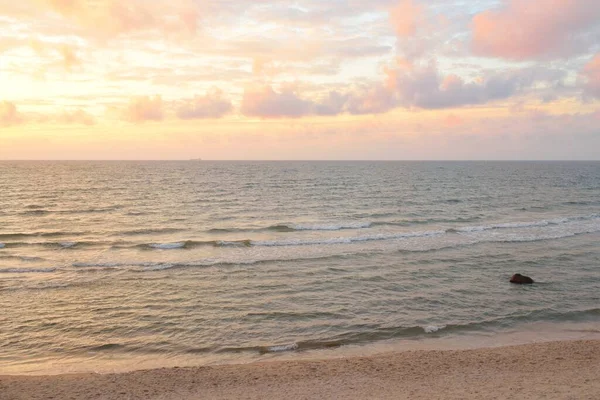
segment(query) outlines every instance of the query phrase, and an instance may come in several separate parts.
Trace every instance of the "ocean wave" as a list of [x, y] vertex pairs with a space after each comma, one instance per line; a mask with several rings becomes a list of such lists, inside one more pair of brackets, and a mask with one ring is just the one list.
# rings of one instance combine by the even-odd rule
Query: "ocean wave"
[[33, 210], [25, 211], [18, 213], [18, 215], [27, 216], [46, 216], [52, 213], [52, 211], [44, 209], [37, 209]]
[[335, 231], [349, 229], [362, 229], [371, 227], [372, 223], [370, 222], [348, 222], [344, 223], [340, 223], [320, 224], [319, 223], [313, 224], [300, 224], [282, 225], [292, 230], [301, 231], [307, 230], [312, 231]]
[[448, 223], [463, 223], [479, 221], [482, 217], [475, 216], [473, 217], [442, 218], [412, 218], [403, 220], [389, 221], [376, 221], [372, 223], [372, 226], [401, 226], [422, 225]]
[[422, 327], [425, 333], [434, 333], [447, 327], [445, 326], [447, 325], [442, 325], [438, 326], [434, 325], [428, 325], [424, 327]]
[[21, 261], [28, 262], [44, 261], [44, 258], [35, 256], [17, 256]]
[[[168, 242], [137, 243], [130, 241], [93, 240], [89, 241], [74, 240], [62, 241], [5, 241], [0, 244], [0, 248], [14, 248], [32, 246], [37, 246], [60, 249], [83, 249], [103, 246], [118, 249], [135, 248], [154, 251], [174, 251], [204, 247], [236, 247], [240, 248], [259, 247], [329, 246], [374, 241], [385, 241], [433, 237], [459, 234], [476, 242], [512, 242], [557, 239], [588, 233], [598, 232], [600, 228], [600, 214], [588, 215], [529, 221], [501, 222], [484, 225], [456, 226], [438, 230], [406, 230], [398, 232], [386, 232], [378, 233], [374, 230], [361, 230], [370, 223], [365, 222], [343, 225], [291, 226], [287, 228], [327, 230], [358, 229], [354, 235], [342, 236], [302, 237], [302, 234], [287, 236], [282, 235], [278, 238], [260, 240], [249, 237], [244, 239], [186, 240], [176, 240]], [[35, 232], [33, 233], [19, 233], [3, 234], [15, 237], [26, 235], [46, 235], [50, 237], [66, 234], [62, 232]], [[149, 229], [145, 231], [128, 231], [134, 234], [141, 234], [160, 231], [156, 229]], [[485, 234], [490, 231], [499, 231], [503, 234]], [[168, 231], [176, 228], [163, 228]]]
[[135, 263], [123, 263], [109, 262], [105, 263], [99, 262], [100, 263], [76, 262], [71, 264], [73, 268], [88, 269], [114, 269], [118, 268], [123, 269], [140, 269], [144, 271], [156, 271], [174, 268], [176, 267], [197, 266], [209, 266], [214, 264], [209, 262], [204, 265], [200, 264], [196, 265], [191, 265], [183, 263], [178, 264], [176, 263], [155, 263], [151, 262]]
[[16, 248], [37, 246], [46, 248], [55, 249], [67, 249], [89, 247], [101, 246], [106, 244], [106, 242], [98, 241], [75, 241], [53, 242], [39, 242], [41, 241], [31, 242], [18, 241], [16, 242], [6, 242], [4, 247], [11, 248]]
[[236, 228], [232, 227], [228, 228], [213, 228], [207, 231], [209, 233], [225, 233], [258, 232], [268, 231], [279, 232], [313, 231], [332, 231], [358, 229], [364, 229], [372, 226], [372, 222], [362, 221], [346, 221], [348, 222], [312, 223], [282, 223], [261, 227]]
[[530, 228], [543, 227], [553, 225], [560, 225], [572, 222], [589, 220], [598, 219], [599, 215], [597, 214], [590, 214], [592, 215], [557, 218], [553, 219], [524, 222], [513, 222], [501, 223], [477, 226], [471, 226], [451, 228], [447, 229], [446, 232], [451, 233], [468, 233], [479, 232], [498, 229], [511, 229]]
[[92, 263], [76, 262], [70, 265], [74, 266], [72, 267], [79, 268], [113, 268], [125, 266], [129, 265], [131, 264], [121, 263]]
[[169, 269], [173, 268], [176, 264], [162, 263], [147, 263], [143, 265], [142, 266], [145, 271], [160, 271]]
[[277, 345], [273, 346], [265, 347], [265, 352], [273, 353], [291, 351], [297, 350], [300, 346], [296, 343], [291, 343], [293, 344], [281, 345]]
[[27, 205], [23, 208], [30, 209], [42, 209], [46, 206], [41, 205], [31, 204], [29, 205]]
[[476, 226], [466, 226], [449, 228], [444, 230], [417, 231], [382, 233], [375, 233], [367, 235], [345, 236], [314, 238], [307, 239], [299, 238], [264, 240], [243, 239], [235, 240], [211, 240], [205, 241], [189, 240], [173, 242], [143, 244], [134, 246], [146, 249], [161, 250], [171, 250], [190, 249], [203, 246], [222, 247], [281, 247], [350, 244], [360, 242], [394, 240], [440, 236], [447, 234], [464, 234], [481, 241], [530, 241], [554, 239], [598, 231], [600, 227], [595, 224], [590, 227], [580, 227], [574, 226], [571, 230], [560, 231], [536, 232], [532, 234], [521, 235], [510, 233], [503, 236], [495, 236], [491, 238], [483, 236], [478, 236], [478, 233], [494, 230], [504, 230], [517, 232], [522, 229], [537, 228], [551, 226], [558, 226], [579, 221], [591, 221], [600, 218], [597, 214], [592, 215], [524, 222], [510, 222]]
[[[172, 250], [189, 249], [206, 246], [219, 247], [248, 247], [252, 245], [250, 239], [245, 239], [241, 240], [233, 240], [229, 241], [225, 240], [213, 240], [205, 241], [189, 240], [176, 242], [156, 243], [140, 244], [132, 246], [143, 249], [158, 250]], [[121, 245], [117, 245], [114, 247], [128, 247]]]
[[151, 214], [156, 212], [138, 211], [129, 211], [125, 213], [125, 215], [132, 216], [139, 216]]
[[76, 262], [71, 264], [71, 267], [85, 269], [102, 269], [125, 268], [135, 269], [143, 272], [150, 271], [156, 271], [174, 268], [199, 268], [219, 266], [233, 266], [262, 264], [274, 262], [295, 262], [307, 260], [314, 260], [337, 259], [344, 256], [336, 255], [331, 255], [327, 256], [299, 257], [292, 257], [288, 258], [282, 257], [251, 259], [246, 258], [240, 259], [210, 258], [191, 262], [177, 262], [173, 263], [151, 262], [128, 263], [118, 262], [108, 262], [104, 263], [100, 262]]
[[346, 237], [340, 237], [325, 239], [300, 239], [278, 240], [249, 241], [252, 246], [264, 246], [268, 247], [283, 246], [296, 246], [319, 245], [347, 244], [357, 242], [373, 241], [390, 240], [423, 237], [443, 235], [445, 231], [439, 230], [437, 231], [409, 232], [386, 234], [380, 234]]
[[563, 205], [567, 205], [569, 206], [573, 205], [577, 206], [578, 205], [600, 205], [600, 201], [567, 201], [562, 203]]
[[[473, 222], [479, 220], [481, 217], [438, 218], [409, 219], [394, 221], [359, 221], [300, 223], [279, 223], [264, 227], [250, 227], [246, 228], [242, 227], [216, 228], [209, 229], [207, 232], [212, 234], [227, 233], [257, 232], [268, 231], [280, 232], [317, 231], [329, 231], [352, 230], [366, 229], [378, 226], [404, 226], [439, 223], [456, 223]], [[392, 214], [386, 214], [384, 215], [392, 216]]]
[[214, 228], [207, 231], [210, 233], [225, 233], [248, 232], [273, 231], [278, 232], [313, 231], [329, 231], [352, 230], [366, 229], [378, 226], [401, 226], [422, 225], [438, 223], [461, 223], [478, 221], [480, 217], [459, 217], [455, 218], [437, 218], [411, 219], [392, 221], [354, 221], [321, 223], [280, 223], [261, 228]]
[[[480, 232], [489, 230], [500, 229], [504, 229], [527, 228], [548, 226], [554, 222], [544, 220], [543, 221], [525, 222], [503, 223], [487, 225], [477, 226], [471, 226], [455, 228], [451, 228], [447, 230], [447, 232], [456, 233], [465, 233]], [[554, 223], [557, 224], [567, 222], [566, 218], [561, 220]]]
[[101, 207], [96, 208], [70, 209], [50, 209], [44, 208], [40, 206], [26, 206], [24, 211], [18, 212], [17, 215], [28, 216], [44, 216], [54, 214], [61, 214], [65, 215], [78, 214], [86, 214], [105, 213], [119, 210], [124, 207], [116, 204], [115, 206]]
[[[327, 337], [304, 340], [299, 340], [288, 344], [264, 345], [241, 347], [224, 347], [217, 350], [217, 353], [226, 353], [255, 352], [262, 354], [295, 351], [320, 350], [335, 348], [350, 345], [369, 343], [397, 338], [414, 337], [418, 337], [438, 331], [444, 328], [440, 327], [435, 331], [426, 332], [426, 327], [417, 326], [409, 327], [399, 327], [379, 328], [374, 325], [371, 329], [367, 329], [360, 331], [348, 331], [331, 337]], [[452, 329], [461, 329], [460, 326], [451, 326]]]
[[3, 255], [4, 254], [0, 255], [0, 259], [4, 259], [17, 260], [24, 262], [34, 262], [45, 261], [45, 259], [40, 257], [32, 256], [27, 256], [11, 255], [9, 254]]
[[124, 346], [120, 344], [113, 343], [110, 343], [106, 344], [89, 347], [87, 351], [94, 352], [117, 350], [124, 348]]
[[77, 285], [69, 283], [61, 283], [51, 282], [41, 283], [36, 283], [16, 286], [12, 286], [0, 288], [0, 291], [18, 292], [21, 291], [40, 291], [56, 289], [65, 289], [70, 288]]
[[169, 249], [178, 249], [183, 248], [186, 246], [186, 242], [176, 242], [174, 243], [158, 243], [148, 244], [147, 246], [154, 249], [168, 250]]
[[54, 268], [7, 268], [3, 269], [0, 269], [0, 273], [9, 273], [13, 274], [18, 273], [18, 274], [25, 273], [51, 273], [56, 271], [58, 269]]
[[119, 210], [124, 207], [120, 205], [115, 205], [113, 206], [103, 207], [93, 208], [95, 207], [80, 209], [74, 209], [54, 210], [50, 211], [53, 213], [60, 214], [84, 214], [105, 213]]
[[600, 308], [589, 309], [567, 312], [554, 312], [544, 309], [536, 310], [531, 312], [467, 322], [463, 323], [416, 326], [379, 327], [378, 325], [368, 326], [363, 326], [363, 329], [353, 331], [351, 327], [347, 332], [336, 335], [312, 340], [299, 340], [289, 344], [281, 345], [251, 346], [243, 348], [222, 348], [218, 352], [238, 352], [242, 351], [257, 352], [262, 354], [271, 352], [317, 350], [393, 339], [422, 337], [433, 334], [442, 335], [480, 331], [493, 330], [525, 321], [529, 322], [533, 321], [538, 322], [579, 321], [594, 320], [600, 316]]
[[70, 236], [74, 236], [83, 235], [87, 232], [73, 232], [51, 231], [42, 231], [40, 232], [22, 232], [4, 233], [0, 233], [0, 239], [11, 240], [28, 238], [43, 237], [51, 237]]
[[119, 234], [130, 236], [141, 235], [162, 234], [163, 233], [175, 233], [185, 231], [185, 229], [175, 228], [149, 228], [145, 229], [138, 229], [116, 232]]

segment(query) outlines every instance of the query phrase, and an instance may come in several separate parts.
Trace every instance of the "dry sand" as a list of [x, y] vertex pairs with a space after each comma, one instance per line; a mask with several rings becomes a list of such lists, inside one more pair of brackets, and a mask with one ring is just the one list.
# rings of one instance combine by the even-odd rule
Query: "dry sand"
[[600, 400], [600, 340], [566, 341], [472, 350], [410, 351], [365, 357], [304, 361], [281, 361], [236, 365], [148, 370], [117, 374], [90, 374], [47, 376], [0, 376], [0, 399], [58, 399], [317, 399], [589, 399]]

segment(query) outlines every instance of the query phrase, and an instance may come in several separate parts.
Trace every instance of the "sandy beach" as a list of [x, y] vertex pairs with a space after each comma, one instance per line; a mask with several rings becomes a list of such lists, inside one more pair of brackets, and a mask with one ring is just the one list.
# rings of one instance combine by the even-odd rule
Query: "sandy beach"
[[298, 361], [280, 361], [235, 365], [147, 370], [116, 374], [79, 374], [48, 376], [0, 376], [0, 400], [33, 399], [281, 399], [333, 398], [338, 399], [482, 399], [600, 399], [600, 340], [581, 341], [564, 341], [470, 350], [424, 350], [389, 353], [367, 357]]

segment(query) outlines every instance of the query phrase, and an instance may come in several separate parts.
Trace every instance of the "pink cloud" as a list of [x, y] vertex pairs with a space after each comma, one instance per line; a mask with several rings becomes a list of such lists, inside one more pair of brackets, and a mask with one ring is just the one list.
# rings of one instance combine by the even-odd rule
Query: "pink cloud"
[[35, 2], [74, 22], [87, 32], [102, 38], [108, 38], [128, 33], [157, 30], [166, 33], [192, 33], [196, 31], [198, 20], [200, 16], [198, 7], [193, 0], [160, 0], [156, 1], [136, 0], [105, 0], [94, 2], [87, 0], [32, 0]]
[[205, 96], [197, 96], [193, 99], [186, 101], [178, 108], [176, 113], [179, 119], [184, 119], [219, 118], [231, 112], [233, 108], [231, 101], [225, 98], [222, 91], [217, 89], [209, 91]]
[[340, 109], [354, 115], [355, 115], [384, 113], [399, 106], [398, 103], [396, 94], [393, 88], [390, 88], [380, 84], [374, 84], [369, 87], [363, 88], [355, 92], [350, 93], [344, 97], [346, 97], [346, 102]]
[[4, 127], [18, 124], [24, 121], [16, 107], [13, 103], [6, 101], [2, 101], [0, 104], [0, 127]]
[[256, 116], [264, 118], [278, 118], [285, 117], [296, 118], [308, 115], [314, 114], [314, 104], [310, 101], [301, 99], [292, 88], [284, 88], [281, 92], [277, 92], [269, 86], [257, 86], [248, 88], [245, 90], [242, 101], [241, 111], [244, 115], [251, 116]]
[[417, 4], [412, 0], [400, 0], [398, 4], [390, 10], [390, 20], [397, 35], [401, 37], [407, 37], [415, 35], [420, 24], [422, 24], [424, 19], [424, 13], [423, 6]]
[[358, 115], [363, 114], [379, 114], [401, 107], [412, 109], [436, 109], [457, 108], [469, 105], [483, 104], [498, 100], [502, 100], [532, 88], [535, 84], [558, 85], [564, 76], [564, 71], [540, 69], [524, 69], [492, 74], [472, 80], [466, 80], [454, 74], [444, 75], [439, 71], [435, 62], [414, 65], [402, 62], [395, 67], [385, 69], [386, 79], [382, 82], [373, 82], [348, 91], [331, 91], [324, 96], [311, 99], [303, 97], [295, 87], [285, 87], [276, 92], [271, 86], [261, 86], [247, 89], [243, 98], [241, 112], [246, 115], [267, 118], [296, 118], [312, 115], [334, 115], [346, 113]]
[[131, 99], [123, 114], [123, 118], [129, 122], [138, 123], [150, 120], [157, 121], [162, 120], [164, 116], [163, 102], [161, 96], [148, 97], [150, 96], [142, 96]]
[[397, 106], [402, 106], [410, 108], [437, 109], [459, 107], [466, 105], [481, 104], [496, 100], [507, 98], [530, 86], [537, 81], [553, 81], [562, 78], [561, 74], [543, 71], [533, 73], [527, 69], [491, 75], [487, 77], [469, 81], [455, 75], [443, 75], [439, 72], [435, 63], [431, 62], [425, 65], [416, 65], [409, 69], [404, 67], [386, 70], [387, 78], [386, 88], [391, 94], [388, 98]]
[[585, 89], [585, 93], [591, 95], [591, 96], [600, 98], [600, 54], [598, 54], [588, 63], [587, 63], [583, 69], [582, 74], [586, 81]]
[[576, 0], [546, 0], [542, 2], [531, 0], [503, 0], [503, 8], [482, 12], [474, 17], [472, 22], [472, 50], [478, 55], [518, 60], [530, 59], [548, 56], [566, 56], [586, 51], [594, 41], [583, 34], [589, 29], [600, 25], [600, 2], [596, 1]]

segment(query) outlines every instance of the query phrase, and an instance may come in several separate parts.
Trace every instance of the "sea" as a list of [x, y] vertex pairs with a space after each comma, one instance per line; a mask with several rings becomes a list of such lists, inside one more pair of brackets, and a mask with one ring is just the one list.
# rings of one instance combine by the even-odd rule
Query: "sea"
[[[166, 366], [207, 365], [309, 357], [333, 357], [394, 349], [453, 343], [462, 347], [554, 339], [600, 337], [600, 162], [539, 162], [197, 161], [0, 161], [0, 373], [37, 374], [117, 371]], [[534, 285], [515, 285], [508, 282], [514, 272], [533, 277]]]

